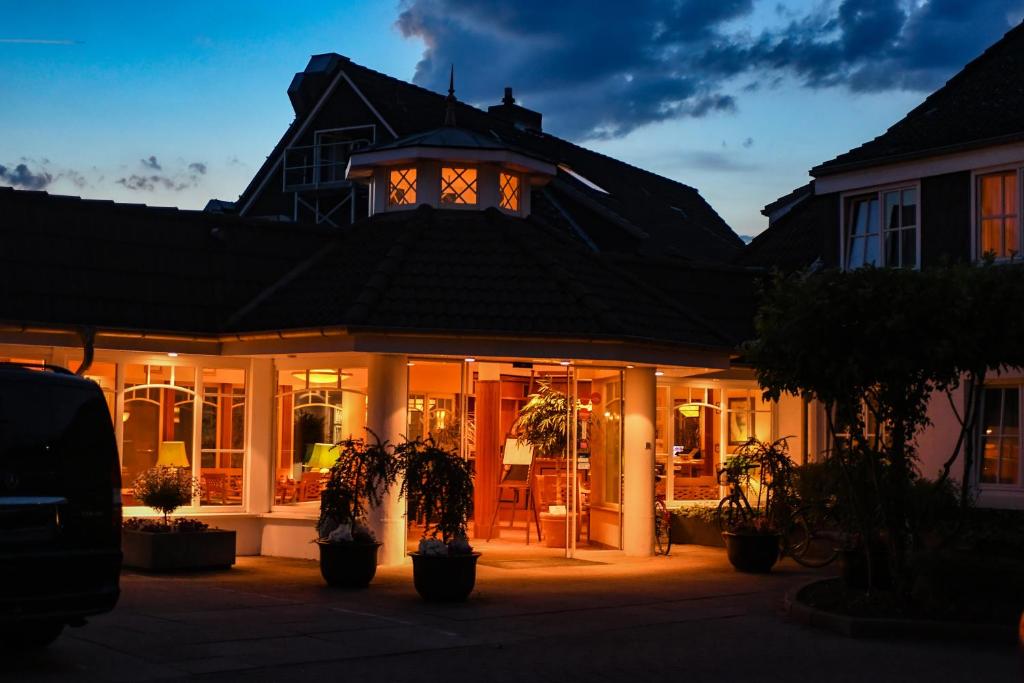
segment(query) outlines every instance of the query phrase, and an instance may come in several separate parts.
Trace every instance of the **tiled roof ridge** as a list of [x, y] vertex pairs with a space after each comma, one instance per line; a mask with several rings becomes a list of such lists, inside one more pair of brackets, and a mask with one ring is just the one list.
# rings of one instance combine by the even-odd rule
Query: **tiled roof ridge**
[[[674, 299], [655, 287], [615, 264], [616, 257], [608, 258], [603, 254], [596, 253], [586, 250], [563, 234], [535, 221], [527, 220], [526, 222], [541, 229], [548, 235], [566, 244], [571, 244], [582, 258], [588, 258], [598, 261], [601, 267], [606, 270], [612, 270], [615, 276], [629, 282], [668, 306], [682, 317], [687, 319], [717, 336], [724, 342], [731, 344], [730, 336], [717, 326], [688, 310], [681, 308]], [[626, 329], [624, 333], [628, 336], [639, 338], [639, 336]], [[589, 295], [596, 297], [600, 301], [599, 297], [588, 290]], [[556, 259], [556, 265], [561, 268], [560, 264]], [[499, 216], [505, 217], [494, 209]], [[603, 301], [600, 306], [604, 307]], [[617, 324], [622, 325], [615, 319]]]
[[164, 216], [175, 215], [183, 218], [194, 219], [217, 225], [255, 230], [264, 230], [294, 233], [296, 230], [309, 233], [328, 234], [332, 229], [307, 223], [284, 223], [228, 214], [209, 213], [201, 209], [191, 209], [172, 206], [152, 206], [144, 203], [120, 202], [111, 199], [85, 198], [75, 195], [54, 194], [44, 190], [24, 190], [0, 185], [0, 202], [9, 196], [17, 200], [47, 201], [57, 203], [78, 203], [96, 209], [107, 208], [128, 213], [141, 213]]
[[359, 294], [346, 311], [343, 318], [348, 324], [359, 326], [369, 318], [374, 308], [381, 300], [386, 290], [390, 287], [393, 275], [412, 252], [411, 248], [415, 242], [433, 222], [435, 214], [433, 208], [428, 205], [422, 205], [415, 210], [415, 219], [411, 221], [412, 229], [402, 233], [378, 264], [372, 275], [366, 280]]
[[[558, 143], [567, 145], [587, 153], [616, 163], [653, 178], [671, 183], [699, 195], [699, 191], [694, 187], [680, 181], [664, 176], [622, 160], [586, 147], [544, 131], [536, 131], [537, 137], [546, 138]], [[403, 80], [359, 63], [343, 55], [339, 55], [346, 62], [339, 62], [339, 68], [346, 64], [363, 70], [375, 76], [383, 78], [406, 87], [412, 88], [437, 98], [443, 101], [446, 96], [412, 82]], [[493, 115], [470, 104], [459, 100], [456, 105], [487, 117], [506, 126], [510, 124], [497, 118]]]
[[[513, 228], [513, 222], [517, 228], [524, 224], [529, 225], [535, 230], [541, 227], [529, 221], [515, 221], [509, 220], [498, 210], [492, 207], [485, 210], [484, 214], [488, 223], [498, 226], [506, 240], [513, 242], [525, 253], [543, 264], [553, 277], [561, 283], [572, 296], [576, 300], [588, 310], [601, 324], [617, 333], [628, 333], [628, 328], [597, 295], [564, 268], [561, 261], [546, 251], [532, 249], [522, 231]], [[578, 245], [566, 241], [574, 247]], [[580, 254], [585, 252], [580, 248]]]

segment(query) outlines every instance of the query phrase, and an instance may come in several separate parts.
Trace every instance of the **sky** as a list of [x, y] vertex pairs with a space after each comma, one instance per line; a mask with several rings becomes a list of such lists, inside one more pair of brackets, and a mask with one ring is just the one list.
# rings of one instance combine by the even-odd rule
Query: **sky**
[[312, 54], [335, 51], [371, 68], [440, 91], [446, 89], [448, 69], [454, 63], [458, 98], [481, 107], [499, 102], [504, 86], [513, 86], [519, 103], [543, 112], [545, 130], [697, 188], [739, 235], [754, 235], [767, 227], [760, 208], [808, 180], [808, 169], [880, 134], [1024, 17], [1024, 0], [633, 0], [613, 3], [596, 0], [453, 0], [243, 1], [152, 3], [0, 0], [0, 185], [154, 205], [201, 209], [209, 198], [235, 200], [293, 118], [286, 87]]

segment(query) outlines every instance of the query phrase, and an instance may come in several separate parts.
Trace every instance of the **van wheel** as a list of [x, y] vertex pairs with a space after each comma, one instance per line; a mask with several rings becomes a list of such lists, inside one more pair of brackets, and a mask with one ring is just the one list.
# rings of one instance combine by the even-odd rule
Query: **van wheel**
[[6, 650], [12, 652], [45, 648], [57, 639], [63, 631], [64, 622], [31, 622], [12, 627], [5, 628], [0, 631], [0, 650]]

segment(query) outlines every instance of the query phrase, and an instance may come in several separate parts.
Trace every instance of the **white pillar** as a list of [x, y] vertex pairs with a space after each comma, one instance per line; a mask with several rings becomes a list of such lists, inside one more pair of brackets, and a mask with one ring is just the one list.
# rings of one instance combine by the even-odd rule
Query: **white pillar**
[[653, 368], [634, 368], [625, 370], [624, 385], [624, 413], [623, 549], [626, 554], [632, 556], [648, 556], [654, 553], [654, 505], [656, 386], [655, 372]]
[[[382, 441], [399, 443], [407, 430], [408, 373], [406, 356], [374, 354], [369, 359], [368, 381], [367, 427], [375, 432]], [[399, 487], [397, 482], [379, 507], [370, 511], [370, 525], [378, 540], [383, 544], [378, 556], [379, 565], [399, 564], [406, 561], [406, 503], [399, 495]]]
[[248, 446], [244, 464], [246, 475], [243, 479], [245, 483], [244, 500], [245, 510], [250, 513], [260, 513], [269, 512], [273, 503], [273, 486], [275, 466], [274, 430], [275, 408], [274, 404], [275, 370], [272, 358], [253, 358], [249, 367], [247, 392], [247, 429], [246, 442]]

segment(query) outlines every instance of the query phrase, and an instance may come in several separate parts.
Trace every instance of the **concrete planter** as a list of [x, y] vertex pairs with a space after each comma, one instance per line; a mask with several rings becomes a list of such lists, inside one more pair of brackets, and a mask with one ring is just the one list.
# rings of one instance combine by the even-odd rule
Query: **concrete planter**
[[123, 566], [155, 572], [230, 568], [235, 562], [236, 534], [234, 530], [209, 529], [201, 532], [171, 532], [159, 533], [131, 530], [122, 530]]

